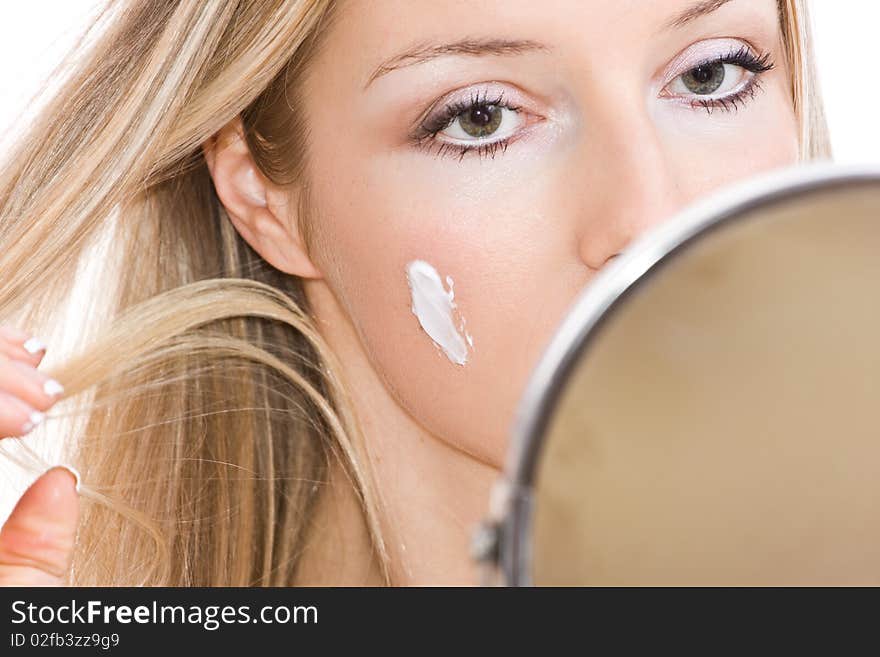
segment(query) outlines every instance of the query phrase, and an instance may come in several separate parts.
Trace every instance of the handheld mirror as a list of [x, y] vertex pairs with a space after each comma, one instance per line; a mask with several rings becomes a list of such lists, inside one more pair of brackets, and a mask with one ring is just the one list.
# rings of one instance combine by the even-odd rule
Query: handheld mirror
[[489, 516], [476, 540], [487, 584], [518, 585], [880, 585], [880, 169], [823, 164], [803, 167], [754, 180], [704, 201], [641, 237], [586, 286], [551, 339], [525, 390], [513, 428], [509, 460], [495, 489]]

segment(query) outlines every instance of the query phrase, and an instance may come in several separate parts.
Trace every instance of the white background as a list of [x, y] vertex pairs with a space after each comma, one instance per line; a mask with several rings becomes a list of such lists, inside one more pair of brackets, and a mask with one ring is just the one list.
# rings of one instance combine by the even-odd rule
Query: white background
[[[880, 104], [880, 79], [873, 64], [874, 47], [880, 23], [880, 3], [876, 0], [812, 0], [813, 23], [818, 57], [819, 76], [828, 115], [836, 161], [846, 163], [880, 162], [880, 130], [877, 126]], [[95, 0], [4, 0], [0, 5], [0, 150], [5, 142], [4, 135], [19, 114], [26, 117], [29, 109], [25, 103], [54, 64], [69, 47], [98, 4]], [[16, 480], [21, 474], [19, 468], [0, 467], [0, 518], [5, 518], [27, 482]]]

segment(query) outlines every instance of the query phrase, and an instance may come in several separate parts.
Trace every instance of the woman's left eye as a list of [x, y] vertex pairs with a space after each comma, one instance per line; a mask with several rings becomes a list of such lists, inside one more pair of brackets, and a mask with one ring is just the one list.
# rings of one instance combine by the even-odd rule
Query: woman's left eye
[[763, 73], [773, 68], [774, 64], [769, 61], [770, 54], [757, 55], [749, 48], [743, 45], [737, 50], [733, 50], [702, 62], [691, 68], [675, 78], [664, 90], [664, 95], [683, 98], [693, 107], [703, 107], [710, 113], [714, 107], [730, 110], [738, 108], [738, 103], [745, 102], [746, 96], [753, 97], [760, 85]]
[[699, 66], [678, 77], [675, 82], [673, 90], [682, 93], [690, 92], [698, 95], [721, 94], [726, 94], [737, 88], [746, 76], [746, 70], [739, 66], [718, 61]]
[[412, 138], [413, 143], [419, 147], [436, 150], [438, 155], [451, 153], [458, 154], [460, 159], [469, 152], [473, 152], [481, 156], [485, 154], [493, 156], [498, 149], [506, 149], [512, 136], [516, 134], [525, 122], [521, 107], [506, 101], [502, 93], [495, 97], [474, 95], [468, 100], [450, 103], [423, 121]]

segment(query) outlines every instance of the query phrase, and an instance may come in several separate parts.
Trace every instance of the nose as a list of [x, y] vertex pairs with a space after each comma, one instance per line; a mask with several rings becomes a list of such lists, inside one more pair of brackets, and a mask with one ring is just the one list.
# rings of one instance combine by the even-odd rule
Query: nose
[[591, 159], [598, 157], [599, 164], [588, 168], [593, 182], [584, 186], [583, 220], [579, 224], [579, 254], [584, 263], [597, 271], [647, 230], [671, 217], [686, 203], [680, 188], [685, 184], [661, 142], [652, 121], [647, 117], [633, 118], [632, 112], [627, 120], [619, 116], [604, 125], [614, 124], [610, 130], [603, 130], [602, 136], [585, 145]]

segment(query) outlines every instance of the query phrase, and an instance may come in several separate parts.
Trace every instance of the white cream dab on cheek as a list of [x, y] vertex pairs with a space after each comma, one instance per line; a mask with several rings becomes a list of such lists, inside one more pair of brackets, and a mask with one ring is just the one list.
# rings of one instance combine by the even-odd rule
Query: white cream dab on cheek
[[423, 260], [414, 260], [407, 265], [406, 274], [412, 297], [412, 311], [416, 316], [425, 331], [452, 362], [461, 365], [466, 363], [468, 355], [468, 345], [473, 349], [473, 339], [464, 328], [465, 321], [461, 317], [458, 328], [455, 323], [456, 307], [454, 300], [453, 279], [448, 275], [445, 280], [449, 287], [447, 292], [436, 269]]

